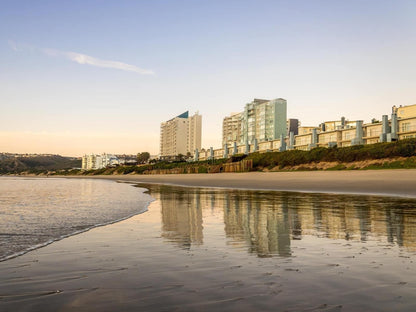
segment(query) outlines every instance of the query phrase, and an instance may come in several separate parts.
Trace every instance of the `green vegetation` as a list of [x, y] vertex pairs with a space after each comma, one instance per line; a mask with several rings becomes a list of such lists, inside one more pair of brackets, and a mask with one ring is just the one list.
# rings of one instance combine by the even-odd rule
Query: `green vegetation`
[[[319, 170], [319, 163], [327, 163], [332, 166], [323, 169], [328, 170], [388, 169], [405, 169], [416, 168], [416, 139], [408, 139], [395, 142], [355, 146], [340, 148], [316, 148], [309, 151], [294, 150], [282, 152], [254, 153], [248, 155], [240, 154], [234, 155], [227, 159], [220, 159], [195, 162], [188, 162], [181, 160], [170, 162], [165, 161], [135, 166], [122, 166], [85, 171], [80, 170], [81, 162], [79, 159], [57, 156], [13, 157], [0, 157], [0, 174], [16, 174], [20, 173], [70, 175], [101, 175], [124, 174], [143, 174], [153, 170], [166, 170], [177, 169], [181, 172], [205, 173], [212, 172], [220, 172], [221, 165], [227, 162], [238, 162], [244, 159], [253, 160], [253, 170], [275, 169], [284, 170]], [[147, 152], [137, 154], [143, 156], [142, 160], [147, 162]], [[357, 162], [370, 161], [363, 164]]]
[[146, 152], [141, 152], [143, 153], [138, 153], [137, 156], [137, 160], [138, 164], [145, 164], [150, 158], [150, 153]]
[[195, 162], [178, 161], [172, 162], [166, 162], [166, 161], [140, 166], [131, 166], [135, 168], [131, 168], [127, 167], [126, 169], [119, 168], [116, 172], [123, 174], [127, 174], [133, 172], [139, 174], [141, 174], [148, 170], [158, 170], [156, 169], [165, 170], [174, 169], [179, 168], [198, 167], [198, 172], [208, 172], [207, 166], [218, 165], [226, 162], [228, 159], [218, 159], [214, 160]]
[[142, 174], [147, 171], [154, 170], [159, 170], [182, 169], [184, 168], [189, 169], [195, 169], [191, 172], [208, 173], [210, 167], [218, 166], [230, 160], [224, 159], [218, 159], [216, 160], [212, 160], [196, 162], [176, 161], [172, 162], [164, 161], [151, 164], [142, 165], [134, 166], [136, 165], [128, 166], [121, 166], [110, 168], [104, 168], [95, 170], [79, 171], [72, 170], [62, 171], [58, 171], [54, 174], [61, 175], [69, 175], [73, 174], [78, 175], [101, 175], [124, 174]]
[[[271, 169], [277, 167], [281, 169], [288, 167], [324, 162], [329, 162], [350, 163], [359, 161], [391, 158], [400, 157], [407, 157], [416, 156], [416, 139], [408, 139], [390, 143], [380, 143], [368, 145], [363, 145], [340, 148], [322, 148], [324, 147], [315, 148], [309, 151], [294, 150], [282, 152], [258, 153], [253, 153], [247, 156], [247, 159], [252, 159], [254, 168], [259, 169], [266, 168]], [[387, 165], [382, 168], [404, 168], [415, 168], [414, 162], [410, 160], [407, 162], [403, 162]], [[329, 169], [332, 170], [339, 170], [350, 169], [344, 165], [341, 164]]]
[[416, 158], [412, 157], [404, 160], [400, 160], [389, 162], [384, 162], [380, 163], [372, 164], [369, 165], [362, 169], [370, 170], [370, 169], [374, 170], [381, 169], [415, 169], [416, 167]]
[[344, 170], [348, 169], [345, 165], [341, 164], [338, 164], [333, 167], [328, 168], [327, 170], [333, 171], [340, 170]]
[[[249, 155], [239, 154], [231, 156], [229, 159], [222, 159], [193, 162], [180, 161], [170, 162], [165, 161], [156, 163], [137, 166], [122, 166], [115, 168], [110, 168], [83, 172], [84, 175], [113, 174], [142, 174], [152, 170], [164, 170], [189, 168], [194, 170], [188, 172], [203, 173], [213, 172], [212, 168], [218, 167], [227, 162], [238, 162], [244, 159], [253, 160], [253, 170], [273, 169], [286, 170], [302, 170], [304, 171], [319, 170], [318, 163], [336, 163], [330, 167], [326, 167], [325, 170], [344, 170], [377, 169], [416, 168], [416, 139], [410, 139], [389, 143], [381, 143], [369, 145], [364, 145], [339, 148], [316, 148], [309, 151], [294, 150], [282, 152], [254, 153]], [[370, 163], [358, 166], [356, 162], [371, 160]], [[404, 157], [404, 160], [394, 160], [398, 157]], [[375, 163], [374, 160], [380, 160]]]

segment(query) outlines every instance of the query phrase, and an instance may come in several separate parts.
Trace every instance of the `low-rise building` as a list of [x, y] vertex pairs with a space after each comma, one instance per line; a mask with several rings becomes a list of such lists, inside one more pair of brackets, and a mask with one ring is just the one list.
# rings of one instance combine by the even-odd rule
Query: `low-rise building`
[[311, 132], [307, 132], [307, 133], [300, 134], [296, 136], [295, 137], [295, 142], [294, 149], [301, 150], [309, 150], [312, 142], [312, 134]]
[[365, 142], [365, 144], [372, 144], [379, 143], [380, 141], [380, 136], [382, 133], [382, 123], [380, 122], [372, 122], [372, 123], [364, 125], [364, 136], [363, 138]]
[[320, 132], [318, 135], [318, 146], [321, 147], [331, 147], [338, 146], [339, 142], [341, 141], [342, 135], [341, 130], [330, 130], [328, 131]]
[[320, 127], [312, 126], [302, 126], [298, 128], [298, 135], [300, 135], [311, 134], [314, 129], [318, 130], [316, 131], [321, 131], [321, 129]]
[[403, 106], [402, 105], [398, 107], [394, 106], [393, 105], [392, 112], [392, 113], [396, 113], [398, 118], [400, 119], [404, 119], [416, 117], [416, 104], [411, 105]]
[[[316, 147], [343, 147], [393, 141], [411, 138], [416, 138], [416, 105], [398, 107], [393, 107], [390, 121], [387, 115], [382, 115], [382, 122], [373, 119], [371, 123], [363, 124], [362, 120], [351, 121], [347, 120], [343, 117], [339, 120], [333, 121], [326, 121], [321, 123], [319, 127], [309, 126], [310, 127], [303, 126], [298, 128], [298, 135], [293, 135], [291, 130], [288, 136], [270, 140], [259, 140], [255, 137], [252, 142], [248, 141], [238, 143], [236, 142], [228, 142], [223, 144], [222, 148], [218, 149], [209, 148], [201, 150], [196, 160], [204, 160], [226, 158], [236, 154], [246, 154], [254, 152], [283, 151], [292, 149], [301, 150], [309, 150]], [[255, 100], [260, 104], [267, 100]]]
[[416, 104], [414, 105], [395, 107], [393, 107], [393, 113], [397, 113], [398, 123], [398, 139], [416, 138]]
[[408, 117], [410, 118], [400, 119], [398, 121], [399, 126], [398, 131], [398, 137], [399, 139], [403, 139], [416, 138], [416, 117]]
[[87, 154], [82, 157], [82, 169], [85, 170], [94, 170], [108, 167], [113, 166], [119, 165], [120, 163], [119, 159], [114, 155], [112, 154], [108, 154], [105, 153], [101, 154], [91, 154], [87, 155]]

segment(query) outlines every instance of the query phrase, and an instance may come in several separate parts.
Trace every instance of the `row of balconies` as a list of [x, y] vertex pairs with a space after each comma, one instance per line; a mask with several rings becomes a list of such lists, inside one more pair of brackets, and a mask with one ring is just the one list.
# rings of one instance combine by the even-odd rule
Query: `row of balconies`
[[[348, 127], [350, 128], [339, 130], [332, 130], [332, 131], [316, 133], [317, 139], [315, 146], [332, 146], [336, 144], [341, 147], [349, 146], [353, 144], [353, 140], [356, 139], [356, 127]], [[378, 124], [368, 124], [362, 126], [362, 137], [361, 139], [363, 144], [373, 144], [380, 141], [380, 136], [382, 133], [382, 123]], [[411, 122], [398, 119], [398, 139], [402, 139], [412, 137], [416, 137], [416, 116]], [[293, 149], [304, 150], [308, 150], [313, 147], [312, 140], [313, 133], [311, 132], [306, 134], [294, 136]], [[213, 150], [213, 158], [223, 158], [225, 154], [229, 156], [235, 153], [246, 153], [247, 146], [244, 144], [237, 144], [235, 152], [234, 148], [234, 143], [227, 144], [228, 153], [225, 152], [224, 148]], [[257, 145], [257, 152], [277, 151], [280, 150], [281, 144], [280, 139], [264, 142], [259, 142]], [[199, 152], [199, 159], [204, 160], [212, 158], [210, 149], [204, 150]], [[249, 152], [253, 152], [256, 147], [255, 144], [248, 144]], [[285, 143], [288, 147], [290, 145], [289, 138], [285, 138]]]

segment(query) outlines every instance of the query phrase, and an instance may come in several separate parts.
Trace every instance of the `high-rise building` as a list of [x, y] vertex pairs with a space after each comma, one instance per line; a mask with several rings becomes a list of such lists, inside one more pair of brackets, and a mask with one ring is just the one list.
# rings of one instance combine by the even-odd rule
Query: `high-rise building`
[[201, 150], [202, 120], [202, 116], [198, 114], [198, 112], [197, 111], [194, 115], [189, 117], [188, 120], [188, 143], [187, 148], [189, 152], [193, 155], [194, 155], [196, 149]]
[[161, 123], [160, 140], [160, 157], [167, 157], [176, 156], [180, 154], [185, 155], [189, 152], [193, 156], [196, 149], [201, 149], [201, 138], [202, 116], [197, 113], [189, 118], [189, 113], [188, 111], [167, 121]]
[[241, 113], [232, 113], [228, 116], [223, 119], [223, 137], [222, 141], [223, 145], [228, 142], [238, 142], [240, 141], [242, 125], [242, 121], [243, 113], [239, 112]]
[[224, 118], [223, 125], [223, 144], [227, 142], [236, 142], [239, 144], [253, 144], [255, 139], [259, 142], [269, 141], [277, 139], [282, 135], [286, 138], [287, 132], [287, 104], [286, 100], [280, 98], [272, 100], [255, 99], [250, 103], [246, 104], [243, 112]]

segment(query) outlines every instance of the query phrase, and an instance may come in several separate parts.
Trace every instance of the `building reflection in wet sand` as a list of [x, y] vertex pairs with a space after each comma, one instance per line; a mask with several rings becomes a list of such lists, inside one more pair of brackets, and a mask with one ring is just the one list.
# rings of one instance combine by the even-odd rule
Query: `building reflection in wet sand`
[[254, 253], [261, 257], [277, 256], [286, 257], [291, 256], [291, 240], [301, 240], [306, 234], [322, 238], [363, 241], [371, 240], [394, 244], [416, 250], [416, 200], [369, 196], [318, 194], [307, 194], [283, 192], [248, 191], [240, 190], [188, 188], [170, 186], [142, 185], [150, 190], [151, 195], [161, 202], [162, 237], [176, 244], [182, 248], [203, 244], [204, 234], [203, 228], [204, 216], [217, 211], [221, 212], [224, 229], [228, 245], [247, 248], [250, 253]]
[[193, 244], [199, 245], [203, 243], [203, 223], [200, 193], [196, 191], [186, 192], [186, 189], [175, 189], [162, 187], [161, 185], [159, 194], [151, 194], [160, 201], [161, 205], [162, 235], [161, 236], [183, 248], [189, 248]]

